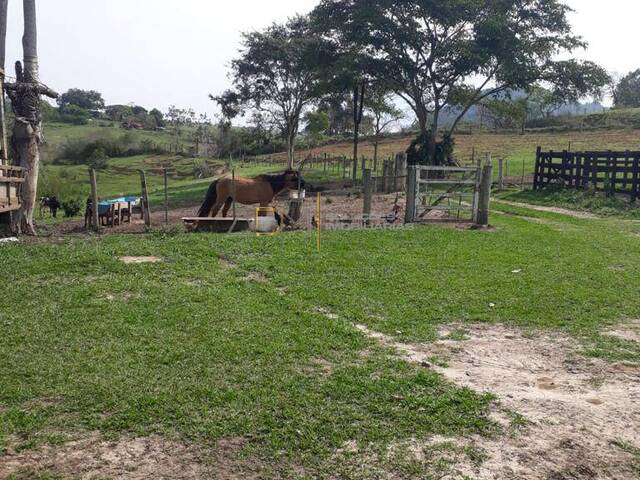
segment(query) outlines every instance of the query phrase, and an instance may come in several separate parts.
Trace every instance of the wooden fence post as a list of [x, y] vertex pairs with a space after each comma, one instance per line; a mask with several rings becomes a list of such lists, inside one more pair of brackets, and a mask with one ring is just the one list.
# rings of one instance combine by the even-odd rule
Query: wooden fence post
[[364, 196], [363, 210], [364, 224], [369, 226], [370, 222], [370, 216], [371, 216], [373, 187], [372, 182], [372, 173], [371, 169], [365, 169], [363, 172], [363, 198]]
[[98, 196], [96, 171], [90, 168], [89, 173], [91, 186], [92, 212], [91, 210], [92, 215], [91, 224], [92, 228], [97, 229], [99, 228], [99, 215]]
[[142, 204], [143, 214], [145, 226], [147, 229], [151, 228], [151, 215], [148, 194], [147, 182], [146, 178], [146, 174], [143, 170], [139, 170], [141, 183], [141, 188]]
[[639, 186], [640, 178], [640, 158], [636, 155], [633, 160], [633, 167], [632, 180], [633, 184], [632, 189], [631, 201], [635, 203], [637, 201], [640, 191], [640, 184]]
[[389, 167], [390, 161], [388, 160], [384, 160], [383, 163], [383, 169], [382, 192], [386, 194], [389, 193], [389, 186], [390, 182], [389, 173]]
[[[542, 159], [541, 158], [541, 148], [542, 147], [538, 146], [536, 152], [535, 172], [534, 179], [533, 190], [536, 191], [542, 189], [542, 167], [541, 163]], [[524, 179], [524, 172], [523, 177]]]
[[504, 190], [504, 159], [500, 157], [499, 161], [499, 165], [498, 184], [498, 188], [500, 191]]
[[394, 192], [398, 192], [401, 191], [404, 185], [403, 184], [402, 177], [406, 176], [407, 166], [407, 157], [405, 153], [401, 153], [396, 156], [394, 167]]
[[417, 196], [416, 196], [418, 189], [417, 190], [418, 174], [418, 166], [413, 165], [408, 167], [406, 187], [407, 191], [405, 215], [405, 224], [413, 223], [415, 219]]
[[486, 163], [482, 168], [480, 187], [478, 202], [477, 216], [475, 223], [482, 226], [489, 226], [489, 214], [491, 191], [493, 180], [493, 168], [491, 160], [491, 155], [487, 153], [487, 159]]
[[165, 225], [169, 225], [169, 215], [168, 192], [168, 173], [167, 168], [163, 168], [164, 184], [164, 198], [165, 220]]

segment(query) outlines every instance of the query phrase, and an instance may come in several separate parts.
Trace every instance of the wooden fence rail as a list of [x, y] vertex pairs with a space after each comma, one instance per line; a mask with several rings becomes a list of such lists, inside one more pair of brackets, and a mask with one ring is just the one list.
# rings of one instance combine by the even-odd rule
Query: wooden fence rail
[[14, 211], [20, 208], [20, 187], [25, 181], [23, 177], [23, 169], [20, 167], [8, 165], [0, 165], [0, 214], [2, 214]]
[[629, 195], [632, 201], [636, 201], [640, 194], [640, 151], [602, 151], [572, 152], [567, 151], [557, 152], [543, 152], [539, 146], [536, 155], [534, 190], [540, 190], [550, 186], [557, 186], [576, 189], [590, 189], [605, 191], [611, 194], [619, 193]]

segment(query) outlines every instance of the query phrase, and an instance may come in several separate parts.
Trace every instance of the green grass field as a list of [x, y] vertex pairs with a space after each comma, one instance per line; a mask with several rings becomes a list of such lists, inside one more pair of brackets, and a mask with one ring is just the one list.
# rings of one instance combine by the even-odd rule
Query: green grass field
[[[528, 331], [538, 329], [570, 335], [582, 355], [640, 365], [640, 345], [601, 333], [611, 326], [639, 316], [640, 223], [618, 219], [584, 220], [497, 204], [493, 231], [465, 231], [432, 226], [393, 231], [327, 232], [321, 254], [316, 253], [314, 236], [304, 232], [273, 237], [193, 235], [163, 231], [144, 236], [117, 235], [0, 247], [0, 265], [7, 283], [0, 300], [0, 448], [29, 449], [42, 444], [61, 444], [71, 434], [99, 431], [108, 436], [157, 434], [208, 447], [223, 438], [247, 438], [247, 455], [262, 459], [271, 470], [263, 478], [291, 477], [302, 466], [306, 478], [376, 478], [380, 470], [400, 478], [437, 478], [388, 453], [390, 445], [410, 439], [427, 440], [436, 434], [451, 437], [509, 435], [487, 416], [494, 397], [454, 386], [433, 371], [405, 362], [352, 327], [358, 323], [402, 341], [433, 342], [438, 326], [453, 324], [501, 323]], [[154, 255], [164, 260], [161, 264], [125, 265], [117, 259], [125, 255]], [[377, 468], [357, 457], [336, 455], [347, 442], [355, 442]], [[482, 462], [482, 452], [467, 451], [473, 461]], [[335, 314], [330, 319], [318, 309]]]

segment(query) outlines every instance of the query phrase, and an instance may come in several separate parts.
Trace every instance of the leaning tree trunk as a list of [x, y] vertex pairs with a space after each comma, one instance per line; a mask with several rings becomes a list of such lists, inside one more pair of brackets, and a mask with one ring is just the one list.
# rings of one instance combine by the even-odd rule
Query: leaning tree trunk
[[34, 211], [36, 205], [40, 158], [40, 145], [42, 129], [42, 124], [40, 114], [40, 94], [45, 92], [46, 88], [39, 86], [39, 72], [37, 48], [37, 28], [35, 0], [23, 0], [24, 16], [24, 32], [23, 41], [24, 63], [24, 72], [17, 68], [16, 93], [18, 105], [13, 107], [16, 114], [12, 142], [16, 157], [23, 170], [25, 180], [21, 190], [21, 206], [14, 216], [12, 223], [12, 228], [16, 234], [36, 235], [35, 228], [33, 222]]

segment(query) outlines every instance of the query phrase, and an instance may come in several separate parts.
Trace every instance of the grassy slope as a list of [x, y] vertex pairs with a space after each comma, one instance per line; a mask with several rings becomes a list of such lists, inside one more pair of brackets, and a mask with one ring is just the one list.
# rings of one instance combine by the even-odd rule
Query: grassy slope
[[[509, 175], [516, 176], [521, 176], [524, 162], [526, 176], [532, 174], [534, 168], [536, 147], [540, 146], [545, 150], [561, 150], [568, 149], [570, 144], [573, 150], [605, 150], [609, 149], [640, 150], [640, 136], [636, 130], [601, 130], [597, 131], [553, 133], [530, 133], [525, 135], [480, 133], [469, 135], [456, 135], [456, 155], [461, 161], [466, 162], [471, 160], [473, 150], [475, 149], [476, 157], [490, 151], [494, 158], [504, 158], [508, 160], [509, 166]], [[380, 145], [380, 153], [381, 157], [387, 157], [406, 150], [412, 139], [412, 137], [387, 139]], [[349, 156], [352, 148], [349, 144], [340, 144], [311, 150], [315, 153], [327, 153]], [[361, 153], [369, 158], [373, 157], [373, 144], [365, 141], [361, 147]]]
[[[349, 461], [336, 461], [335, 451], [350, 439], [387, 459], [385, 468], [402, 473], [403, 461], [384, 457], [389, 444], [413, 437], [421, 439], [436, 433], [455, 436], [491, 432], [494, 428], [484, 414], [490, 399], [450, 385], [435, 374], [391, 358], [350, 326], [354, 321], [402, 339], [431, 341], [437, 325], [454, 322], [501, 322], [526, 328], [561, 329], [582, 342], [588, 355], [640, 363], [639, 345], [599, 334], [610, 325], [640, 315], [638, 276], [640, 269], [640, 224], [616, 220], [580, 220], [505, 206], [496, 207], [510, 214], [492, 217], [497, 231], [489, 232], [422, 227], [403, 231], [326, 233], [323, 253], [315, 254], [313, 235], [302, 233], [274, 237], [191, 235], [110, 236], [101, 239], [1, 247], [0, 266], [10, 286], [0, 298], [0, 378], [0, 442], [26, 447], [41, 442], [59, 441], [61, 433], [86, 429], [120, 433], [177, 435], [206, 445], [222, 437], [243, 436], [262, 454], [284, 453], [287, 461], [305, 466], [312, 476], [358, 478]], [[167, 261], [158, 265], [126, 266], [116, 261], [118, 255], [159, 255]], [[252, 270], [268, 277], [266, 284], [243, 279]], [[315, 312], [320, 306], [340, 316], [333, 321]], [[237, 263], [238, 269], [225, 269], [218, 257], [224, 256]], [[372, 478], [368, 469], [357, 469], [362, 478]], [[522, 217], [538, 217], [542, 223], [534, 223]]]

